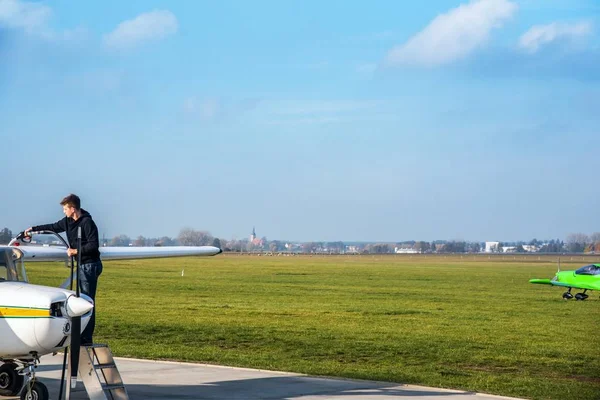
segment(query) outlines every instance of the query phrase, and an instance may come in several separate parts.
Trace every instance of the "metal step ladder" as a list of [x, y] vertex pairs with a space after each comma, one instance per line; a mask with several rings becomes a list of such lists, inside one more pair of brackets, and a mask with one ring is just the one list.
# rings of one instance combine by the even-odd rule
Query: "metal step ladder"
[[[87, 393], [90, 400], [129, 400], [128, 394], [120, 374], [115, 363], [112, 353], [108, 345], [104, 344], [95, 344], [87, 346], [81, 346], [79, 364], [79, 375], [85, 387]], [[66, 389], [69, 390], [68, 384]]]

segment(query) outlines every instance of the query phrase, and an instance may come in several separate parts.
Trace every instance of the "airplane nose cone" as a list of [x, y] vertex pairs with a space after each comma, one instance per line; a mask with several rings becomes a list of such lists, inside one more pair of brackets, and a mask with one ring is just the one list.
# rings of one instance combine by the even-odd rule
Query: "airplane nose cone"
[[93, 304], [82, 298], [79, 298], [75, 296], [70, 296], [67, 301], [66, 306], [66, 310], [69, 317], [76, 317], [81, 316], [93, 309]]

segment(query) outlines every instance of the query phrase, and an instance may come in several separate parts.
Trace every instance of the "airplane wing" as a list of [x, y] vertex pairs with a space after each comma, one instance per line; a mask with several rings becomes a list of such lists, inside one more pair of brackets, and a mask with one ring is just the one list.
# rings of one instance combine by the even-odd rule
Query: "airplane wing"
[[104, 260], [127, 259], [156, 258], [192, 256], [213, 256], [221, 253], [222, 249], [212, 246], [171, 246], [167, 247], [100, 247], [101, 258]]
[[66, 252], [66, 248], [62, 247], [53, 247], [31, 246], [12, 246], [19, 250], [23, 255], [23, 259], [26, 261], [36, 261], [40, 262], [47, 261], [67, 261], [68, 258]]
[[[221, 249], [211, 246], [169, 246], [165, 247], [100, 247], [101, 260], [135, 259], [177, 257], [190, 256], [212, 256], [222, 253]], [[29, 262], [34, 261], [40, 262], [45, 261], [67, 261], [66, 248], [58, 246], [29, 246], [17, 246], [18, 250], [22, 252], [24, 260]]]
[[561, 282], [549, 279], [532, 279], [528, 282], [535, 284], [546, 284], [554, 286], [566, 287], [578, 289], [597, 290], [597, 288], [592, 286], [585, 283], [574, 284]]

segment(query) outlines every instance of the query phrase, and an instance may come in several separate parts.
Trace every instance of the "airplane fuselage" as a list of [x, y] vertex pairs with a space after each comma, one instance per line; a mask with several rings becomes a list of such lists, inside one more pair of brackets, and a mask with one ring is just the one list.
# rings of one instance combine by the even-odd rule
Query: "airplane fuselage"
[[[81, 299], [77, 299], [72, 291], [20, 282], [1, 281], [0, 289], [0, 359], [31, 359], [34, 352], [39, 356], [57, 351], [69, 345], [71, 334], [71, 318], [69, 318], [68, 301], [74, 303], [81, 300], [85, 300], [93, 307], [93, 302], [88, 296], [82, 295]], [[81, 329], [83, 330], [87, 324], [91, 315], [91, 306], [90, 310], [81, 316]]]
[[568, 285], [577, 288], [585, 288], [589, 290], [600, 290], [600, 275], [587, 275], [577, 274], [576, 271], [563, 271], [561, 272], [557, 272], [553, 280], [555, 282], [559, 282], [564, 286]]

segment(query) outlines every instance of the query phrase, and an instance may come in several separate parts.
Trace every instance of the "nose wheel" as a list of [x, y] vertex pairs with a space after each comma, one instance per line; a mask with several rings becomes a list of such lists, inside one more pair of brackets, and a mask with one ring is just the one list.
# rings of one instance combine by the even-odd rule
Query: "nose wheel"
[[571, 288], [569, 288], [567, 292], [563, 293], [562, 298], [566, 300], [569, 300], [573, 298], [574, 297], [571, 293]]
[[42, 383], [38, 381], [33, 381], [24, 388], [22, 394], [21, 392], [20, 400], [49, 400], [49, 393], [47, 387]]

